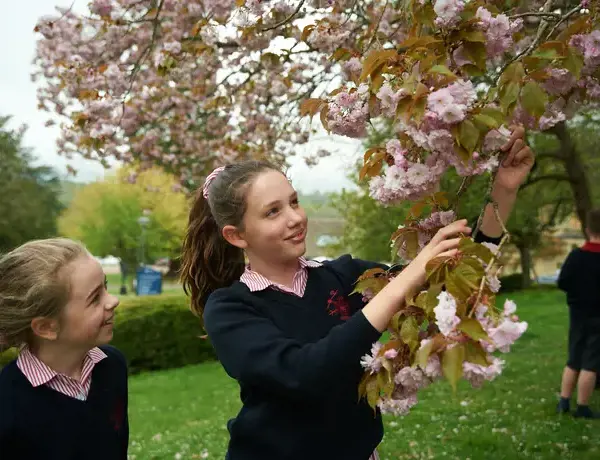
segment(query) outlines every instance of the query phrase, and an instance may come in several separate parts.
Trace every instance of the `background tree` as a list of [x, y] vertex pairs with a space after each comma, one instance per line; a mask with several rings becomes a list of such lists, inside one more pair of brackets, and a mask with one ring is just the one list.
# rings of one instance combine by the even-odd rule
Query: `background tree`
[[10, 117], [0, 117], [0, 197], [0, 252], [7, 251], [29, 240], [56, 236], [56, 220], [63, 207], [60, 200], [61, 192], [61, 186], [59, 177], [53, 169], [47, 166], [35, 165], [35, 158], [28, 149], [24, 147], [22, 142], [25, 129], [13, 130], [8, 128]]
[[[175, 189], [177, 185], [173, 177], [156, 168], [145, 171], [139, 175], [135, 183], [131, 183], [126, 180], [132, 171], [123, 168], [116, 175], [103, 181], [90, 184], [77, 191], [68, 208], [59, 219], [59, 230], [63, 235], [83, 241], [94, 254], [100, 256], [112, 255], [121, 259], [131, 274], [142, 261], [151, 262], [161, 257], [173, 258], [178, 257], [187, 219], [188, 207], [185, 195]], [[148, 217], [148, 223], [143, 227], [137, 220], [141, 217]], [[141, 245], [144, 238], [143, 253]]]

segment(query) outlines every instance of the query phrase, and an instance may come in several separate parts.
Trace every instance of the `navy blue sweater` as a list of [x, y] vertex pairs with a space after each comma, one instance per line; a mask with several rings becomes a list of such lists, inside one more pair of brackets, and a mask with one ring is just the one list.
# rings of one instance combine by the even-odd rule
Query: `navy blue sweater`
[[96, 364], [92, 372], [92, 381], [87, 401], [81, 401], [51, 389], [44, 385], [34, 388], [20, 370], [14, 361], [3, 368], [0, 374], [0, 460], [126, 460], [129, 433], [127, 411], [128, 404], [127, 389], [127, 367], [123, 355], [113, 347], [103, 345], [102, 349], [108, 357]]
[[567, 293], [567, 301], [574, 319], [600, 318], [600, 244], [588, 243], [582, 248], [573, 249], [566, 259], [560, 271], [558, 282], [558, 287]]
[[[361, 294], [350, 295], [359, 276], [367, 269], [382, 265], [355, 259], [347, 255], [316, 268], [310, 268], [305, 292], [303, 298], [271, 289], [255, 292], [239, 281], [230, 286], [213, 292], [206, 303], [204, 317], [205, 327], [218, 357], [227, 373], [239, 382], [243, 407], [237, 416], [228, 423], [230, 438], [227, 460], [333, 460], [367, 460], [384, 436], [380, 412], [371, 410], [366, 401], [358, 399], [358, 385], [363, 373], [359, 360], [382, 335], [367, 320], [361, 310], [364, 306]], [[488, 237], [479, 232], [476, 240], [498, 244], [501, 239]]]

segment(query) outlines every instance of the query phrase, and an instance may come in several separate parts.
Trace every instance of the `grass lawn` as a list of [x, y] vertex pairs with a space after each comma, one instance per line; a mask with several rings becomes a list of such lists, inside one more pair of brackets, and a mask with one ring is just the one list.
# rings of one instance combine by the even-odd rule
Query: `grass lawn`
[[[405, 418], [385, 418], [386, 435], [380, 449], [382, 459], [423, 459], [427, 458], [478, 459], [600, 459], [600, 422], [575, 421], [570, 417], [559, 418], [554, 412], [561, 371], [565, 361], [567, 318], [563, 295], [558, 291], [530, 291], [512, 296], [517, 302], [519, 315], [530, 323], [529, 330], [506, 357], [507, 365], [503, 375], [480, 390], [474, 390], [463, 385], [456, 396], [452, 395], [448, 385], [443, 382], [424, 391], [416, 408]], [[130, 382], [130, 413], [131, 435], [130, 459], [192, 459], [196, 458], [223, 459], [228, 437], [225, 426], [227, 420], [236, 414], [240, 406], [237, 386], [222, 370], [217, 362], [174, 370], [134, 376]], [[600, 391], [591, 402], [600, 410]]]

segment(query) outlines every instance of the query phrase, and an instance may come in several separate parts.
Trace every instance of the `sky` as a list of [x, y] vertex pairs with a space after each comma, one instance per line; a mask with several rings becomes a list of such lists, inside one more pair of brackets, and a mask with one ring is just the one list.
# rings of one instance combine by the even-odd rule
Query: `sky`
[[[56, 5], [68, 7], [72, 0], [27, 0], [19, 2], [12, 2], [0, 17], [0, 106], [0, 115], [12, 115], [11, 127], [15, 128], [23, 124], [28, 126], [24, 141], [26, 146], [30, 147], [40, 162], [54, 167], [66, 176], [67, 163], [77, 171], [77, 176], [69, 178], [81, 182], [88, 182], [100, 179], [104, 176], [104, 168], [98, 163], [78, 157], [68, 160], [58, 155], [55, 142], [59, 134], [59, 126], [49, 127], [43, 126], [50, 114], [37, 110], [36, 87], [30, 78], [35, 47], [36, 35], [33, 30], [38, 19], [43, 16], [54, 14]], [[299, 156], [290, 160], [291, 166], [288, 172], [296, 188], [305, 193], [338, 191], [353, 186], [347, 177], [352, 165], [362, 154], [360, 144], [356, 141], [322, 133], [306, 145], [298, 149]], [[331, 156], [321, 160], [317, 166], [308, 168], [301, 156], [315, 152], [320, 148], [324, 148], [332, 152]], [[75, 0], [74, 4], [75, 10], [84, 10], [87, 0]]]

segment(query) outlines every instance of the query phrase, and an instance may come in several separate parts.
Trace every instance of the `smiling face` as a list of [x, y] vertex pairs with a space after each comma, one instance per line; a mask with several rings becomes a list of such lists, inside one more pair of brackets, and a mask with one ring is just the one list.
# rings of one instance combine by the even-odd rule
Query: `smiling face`
[[118, 298], [108, 293], [105, 275], [99, 262], [89, 255], [85, 255], [78, 258], [65, 268], [70, 286], [70, 297], [61, 314], [59, 330], [56, 340], [67, 346], [84, 349], [90, 349], [110, 342], [113, 335], [114, 310], [119, 304]]
[[244, 215], [242, 228], [235, 229], [236, 236], [232, 237], [232, 227], [227, 225], [224, 229], [224, 236], [233, 244], [245, 250], [250, 262], [254, 260], [275, 265], [288, 264], [294, 262], [306, 252], [307, 216], [298, 201], [298, 195], [286, 177], [280, 171], [268, 170], [258, 175], [249, 187], [246, 194], [246, 211]]

